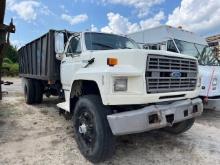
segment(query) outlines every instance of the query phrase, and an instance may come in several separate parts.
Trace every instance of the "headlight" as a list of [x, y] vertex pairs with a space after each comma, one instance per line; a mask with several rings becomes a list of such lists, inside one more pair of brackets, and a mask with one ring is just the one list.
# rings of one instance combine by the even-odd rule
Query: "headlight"
[[218, 81], [217, 78], [213, 78], [212, 85], [213, 86], [217, 86]]
[[124, 78], [115, 78], [114, 83], [114, 91], [118, 92], [119, 91], [127, 91], [127, 79], [128, 81], [127, 77], [122, 77]]

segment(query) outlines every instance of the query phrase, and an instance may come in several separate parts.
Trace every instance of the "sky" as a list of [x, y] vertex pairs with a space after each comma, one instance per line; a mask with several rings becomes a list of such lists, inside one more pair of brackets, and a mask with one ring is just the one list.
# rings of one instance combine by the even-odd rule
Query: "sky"
[[16, 33], [11, 35], [11, 43], [19, 47], [39, 37], [51, 29], [56, 29], [58, 30], [65, 29], [78, 32], [87, 30], [121, 34], [126, 34], [145, 29], [151, 28], [165, 24], [177, 27], [181, 26], [185, 29], [199, 34], [202, 36], [214, 35], [220, 33], [220, 0], [7, 0], [6, 8], [5, 23], [8, 24], [12, 17], [16, 26]]

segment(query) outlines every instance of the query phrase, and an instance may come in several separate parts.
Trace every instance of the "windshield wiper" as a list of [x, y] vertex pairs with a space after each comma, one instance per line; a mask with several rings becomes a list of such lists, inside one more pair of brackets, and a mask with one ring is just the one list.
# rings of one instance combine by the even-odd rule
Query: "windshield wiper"
[[95, 62], [95, 58], [93, 58], [87, 61], [89, 62], [83, 67], [86, 68], [90, 65]]
[[93, 42], [93, 43], [91, 44], [96, 45], [108, 48], [112, 49], [116, 49], [111, 46], [100, 43]]

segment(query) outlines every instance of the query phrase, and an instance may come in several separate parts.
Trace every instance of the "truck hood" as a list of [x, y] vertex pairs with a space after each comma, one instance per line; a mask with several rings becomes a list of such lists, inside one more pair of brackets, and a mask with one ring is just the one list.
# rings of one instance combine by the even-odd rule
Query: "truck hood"
[[195, 59], [194, 57], [181, 54], [177, 53], [170, 52], [161, 50], [155, 50], [137, 49], [117, 49], [115, 50], [105, 50], [95, 51], [91, 52], [91, 58], [95, 58], [96, 64], [96, 66], [106, 66], [106, 64], [107, 58], [111, 58], [110, 57], [119, 59], [118, 60], [118, 65], [114, 67], [129, 66], [131, 66], [143, 72], [145, 72], [146, 63], [147, 55], [150, 54], [160, 55], [176, 57], [184, 58]]
[[[136, 72], [140, 74], [144, 72], [146, 63], [147, 53], [147, 52], [137, 49], [119, 49], [117, 50], [109, 50], [93, 51], [91, 54], [91, 58], [95, 58], [95, 61], [96, 65], [91, 65], [91, 69], [93, 67], [99, 68], [99, 70], [108, 69], [108, 72], [114, 71], [115, 72], [123, 71], [125, 74], [125, 72], [129, 73], [130, 72]], [[107, 63], [107, 58], [117, 58], [118, 60], [118, 64], [113, 67], [108, 66]]]
[[[201, 77], [201, 87], [200, 96], [207, 96], [209, 97], [220, 96], [220, 66], [205, 66], [199, 65], [199, 70]], [[215, 89], [213, 85], [212, 87], [212, 80], [213, 78], [217, 78], [217, 85]]]

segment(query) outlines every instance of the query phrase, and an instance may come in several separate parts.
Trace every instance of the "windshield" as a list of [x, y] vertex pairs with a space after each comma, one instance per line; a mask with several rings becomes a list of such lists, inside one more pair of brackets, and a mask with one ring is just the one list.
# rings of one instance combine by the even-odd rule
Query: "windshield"
[[97, 33], [91, 32], [92, 33], [88, 32], [89, 33], [85, 33], [85, 42], [87, 50], [104, 50], [121, 49], [139, 49], [138, 45], [132, 40], [129, 39], [125, 37], [112, 34]]
[[202, 45], [194, 43], [187, 42], [175, 39], [176, 40], [174, 40], [181, 54], [187, 54], [193, 56], [197, 58], [200, 65], [208, 65], [212, 66], [215, 65], [219, 65], [219, 61], [218, 61], [216, 56], [214, 52], [211, 48], [206, 45]]

